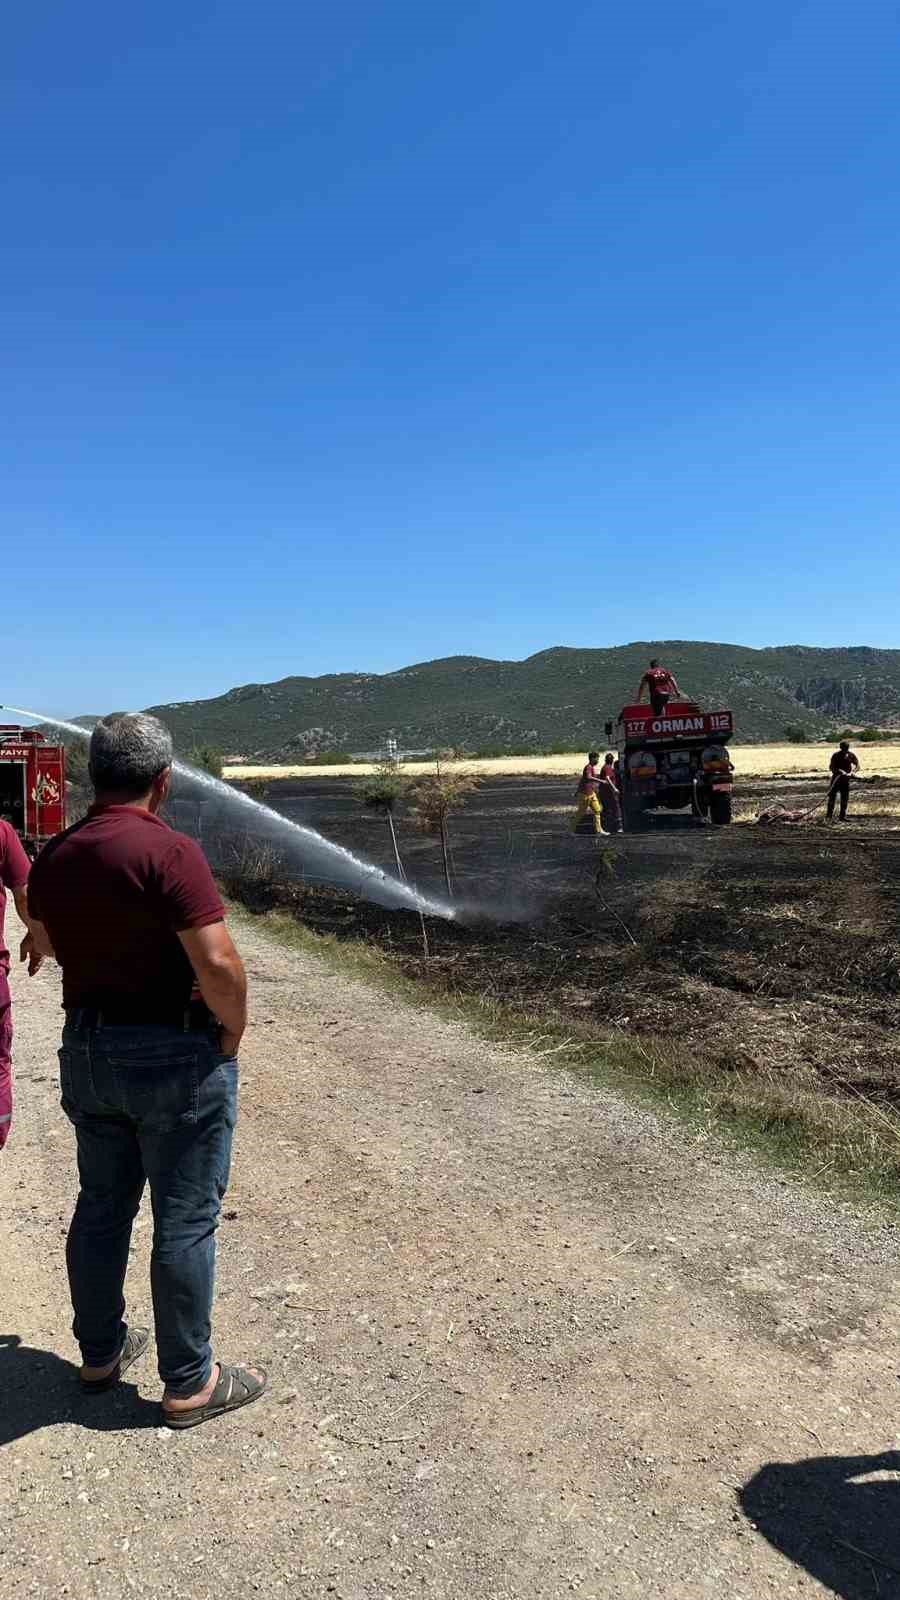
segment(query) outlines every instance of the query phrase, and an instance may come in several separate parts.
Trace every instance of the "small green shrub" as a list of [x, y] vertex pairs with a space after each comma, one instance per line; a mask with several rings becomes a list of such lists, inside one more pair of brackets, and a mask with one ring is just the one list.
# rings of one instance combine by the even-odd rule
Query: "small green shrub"
[[185, 758], [188, 763], [220, 780], [222, 776], [224, 764], [224, 753], [215, 747], [205, 744], [192, 747], [187, 753]]
[[[461, 770], [448, 771], [442, 764], [442, 757], [437, 757], [435, 771], [418, 779], [411, 789], [414, 805], [414, 815], [417, 825], [424, 832], [438, 837], [441, 844], [443, 867], [448, 896], [453, 897], [449, 835], [449, 818], [464, 805], [471, 794], [479, 787], [481, 780], [477, 775]], [[443, 761], [452, 758], [452, 752], [444, 752]]]
[[354, 793], [366, 807], [383, 815], [393, 812], [398, 803], [405, 797], [410, 787], [410, 780], [393, 761], [387, 760], [377, 765], [372, 773], [359, 779], [354, 785]]

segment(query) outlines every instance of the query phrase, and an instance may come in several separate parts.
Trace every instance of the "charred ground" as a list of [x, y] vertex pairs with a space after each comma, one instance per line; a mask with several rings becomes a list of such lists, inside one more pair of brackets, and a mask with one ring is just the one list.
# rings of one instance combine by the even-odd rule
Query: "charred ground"
[[[900, 784], [876, 778], [853, 791], [859, 811], [846, 825], [704, 827], [685, 817], [660, 817], [647, 831], [597, 841], [568, 832], [572, 784], [555, 780], [490, 779], [453, 822], [458, 895], [471, 909], [461, 923], [428, 922], [430, 957], [424, 960], [418, 917], [385, 911], [317, 886], [285, 882], [268, 866], [248, 879], [232, 873], [230, 885], [256, 911], [281, 908], [314, 931], [377, 947], [399, 971], [441, 996], [476, 1001], [488, 1020], [497, 1014], [563, 1030], [577, 1048], [610, 1043], [638, 1050], [652, 1076], [668, 1086], [699, 1079], [725, 1101], [758, 1094], [763, 1083], [783, 1116], [827, 1121], [842, 1103], [865, 1111], [883, 1159], [900, 1169], [900, 1141], [883, 1119], [900, 1103], [900, 951], [896, 936], [900, 896]], [[272, 783], [267, 802], [387, 866], [392, 862], [385, 823], [367, 814], [345, 780]], [[822, 783], [776, 778], [741, 784], [741, 812], [752, 814], [775, 801], [799, 810], [821, 797]], [[400, 835], [411, 879], [432, 890], [439, 885], [437, 846], [400, 818]]]

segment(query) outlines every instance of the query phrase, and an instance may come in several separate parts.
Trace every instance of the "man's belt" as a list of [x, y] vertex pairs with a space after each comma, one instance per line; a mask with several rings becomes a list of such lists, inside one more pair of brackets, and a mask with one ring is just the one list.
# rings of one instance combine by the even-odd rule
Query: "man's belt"
[[66, 1007], [66, 1022], [80, 1032], [107, 1026], [166, 1027], [186, 1031], [208, 1031], [217, 1026], [216, 1020], [203, 1001], [192, 1001], [185, 1008], [154, 1012], [145, 1005], [112, 1002], [101, 1007]]

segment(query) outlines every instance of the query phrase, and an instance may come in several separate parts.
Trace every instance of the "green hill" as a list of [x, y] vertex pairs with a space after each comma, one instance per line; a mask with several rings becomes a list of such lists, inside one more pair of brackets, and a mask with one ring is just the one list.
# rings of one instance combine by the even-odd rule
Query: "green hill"
[[582, 748], [602, 737], [603, 722], [634, 696], [642, 672], [654, 653], [673, 669], [683, 690], [709, 709], [728, 705], [734, 712], [739, 740], [779, 740], [788, 725], [802, 725], [813, 737], [845, 723], [900, 727], [900, 652], [863, 647], [841, 650], [791, 646], [760, 650], [719, 643], [664, 641], [635, 643], [608, 649], [551, 648], [518, 662], [459, 656], [418, 664], [387, 674], [348, 673], [318, 677], [291, 677], [273, 683], [244, 685], [216, 698], [151, 707], [171, 728], [181, 751], [206, 742], [242, 758], [296, 760], [319, 751], [365, 752], [379, 749], [390, 732], [404, 749], [509, 747]]

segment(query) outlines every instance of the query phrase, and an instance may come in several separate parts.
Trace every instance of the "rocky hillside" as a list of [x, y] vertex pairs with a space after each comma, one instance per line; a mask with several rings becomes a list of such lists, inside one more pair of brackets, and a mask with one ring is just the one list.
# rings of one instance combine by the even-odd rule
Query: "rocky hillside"
[[287, 760], [322, 751], [362, 752], [378, 749], [392, 731], [403, 749], [461, 746], [470, 750], [507, 747], [580, 748], [602, 737], [603, 722], [632, 697], [651, 654], [657, 654], [674, 670], [683, 689], [707, 707], [730, 706], [735, 712], [738, 737], [748, 740], [780, 739], [788, 725], [803, 725], [813, 737], [845, 723], [900, 726], [900, 652], [862, 647], [838, 650], [793, 646], [759, 650], [719, 643], [666, 641], [640, 642], [609, 649], [550, 648], [520, 662], [461, 656], [421, 663], [387, 674], [348, 673], [241, 686], [217, 698], [152, 707], [172, 728], [181, 750], [206, 741], [234, 756]]

